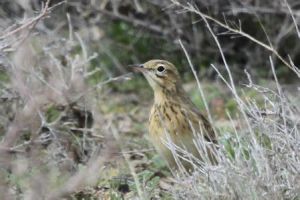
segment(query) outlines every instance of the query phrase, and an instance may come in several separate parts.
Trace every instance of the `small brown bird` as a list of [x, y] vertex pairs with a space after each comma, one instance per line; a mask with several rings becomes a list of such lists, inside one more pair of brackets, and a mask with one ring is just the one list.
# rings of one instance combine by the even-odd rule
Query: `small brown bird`
[[[188, 170], [193, 170], [191, 161], [181, 153], [176, 153], [180, 158], [178, 159], [166, 144], [168, 141], [172, 141], [175, 145], [185, 150], [201, 161], [204, 161], [204, 156], [199, 154], [199, 149], [203, 149], [210, 161], [215, 164], [216, 160], [212, 151], [212, 147], [217, 143], [215, 134], [208, 120], [199, 112], [197, 108], [188, 97], [182, 86], [181, 80], [178, 71], [174, 65], [168, 61], [155, 59], [157, 60], [151, 60], [143, 64], [136, 65], [132, 65], [137, 71], [142, 72], [152, 88], [154, 92], [154, 103], [151, 110], [149, 120], [149, 131], [151, 140], [156, 149], [167, 162], [170, 168], [177, 168], [179, 162]], [[204, 138], [205, 142], [196, 142]], [[203, 144], [207, 144], [204, 149]]]

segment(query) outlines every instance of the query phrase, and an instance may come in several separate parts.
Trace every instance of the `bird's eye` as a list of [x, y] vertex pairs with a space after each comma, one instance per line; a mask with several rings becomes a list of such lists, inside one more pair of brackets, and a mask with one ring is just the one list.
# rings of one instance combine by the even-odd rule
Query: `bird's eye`
[[157, 71], [159, 72], [163, 72], [165, 70], [164, 66], [158, 66]]

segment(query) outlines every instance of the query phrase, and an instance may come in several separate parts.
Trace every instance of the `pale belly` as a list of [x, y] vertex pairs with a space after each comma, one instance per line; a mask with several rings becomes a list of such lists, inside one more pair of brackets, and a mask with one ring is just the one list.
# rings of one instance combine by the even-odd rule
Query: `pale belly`
[[[149, 129], [150, 137], [152, 143], [161, 156], [166, 160], [170, 168], [178, 168], [178, 161], [186, 168], [191, 168], [191, 162], [194, 160], [185, 156], [188, 161], [184, 161], [184, 159], [180, 159], [180, 155], [185, 155], [190, 154], [190, 157], [200, 158], [200, 156], [195, 144], [195, 139], [193, 134], [190, 129], [183, 130], [182, 127], [178, 127], [178, 123], [176, 127], [171, 123], [169, 124], [165, 124], [163, 128], [160, 124], [155, 125], [156, 128]], [[182, 151], [189, 152], [187, 153], [182, 153]], [[179, 147], [182, 150], [178, 150]]]

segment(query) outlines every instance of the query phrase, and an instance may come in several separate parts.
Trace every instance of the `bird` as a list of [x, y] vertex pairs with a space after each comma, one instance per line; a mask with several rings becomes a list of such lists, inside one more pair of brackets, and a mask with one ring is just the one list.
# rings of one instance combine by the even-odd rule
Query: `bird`
[[[129, 65], [134, 68], [133, 72], [141, 72], [144, 76], [153, 90], [154, 92], [154, 102], [150, 111], [148, 127], [149, 137], [156, 150], [167, 163], [170, 169], [179, 169], [182, 165], [181, 169], [184, 169], [189, 172], [194, 170], [195, 163], [193, 158], [196, 158], [196, 161], [205, 162], [205, 156], [198, 151], [202, 148], [207, 153], [206, 160], [210, 161], [212, 164], [216, 164], [217, 160], [213, 150], [216, 145], [218, 144], [216, 136], [211, 124], [192, 102], [183, 88], [179, 72], [175, 66], [169, 61], [157, 59], [153, 59], [142, 64]], [[176, 153], [167, 145], [169, 140], [171, 142], [188, 153], [187, 155], [175, 149]], [[200, 144], [207, 144], [205, 148], [199, 147], [199, 143], [195, 142], [202, 139], [206, 142], [200, 142]]]

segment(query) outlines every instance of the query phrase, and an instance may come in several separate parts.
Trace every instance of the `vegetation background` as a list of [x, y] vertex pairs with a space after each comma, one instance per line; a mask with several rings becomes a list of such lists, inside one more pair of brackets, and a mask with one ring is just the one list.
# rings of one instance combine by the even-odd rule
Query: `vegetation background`
[[[300, 199], [300, 172], [299, 97], [300, 34], [298, 26], [300, 22], [300, 3], [296, 0], [195, 0], [191, 1], [169, 0], [46, 0], [1, 0], [0, 5], [0, 156], [0, 199]], [[163, 161], [156, 153], [147, 139], [147, 122], [152, 96], [152, 91], [142, 76], [130, 74], [127, 64], [141, 63], [154, 58], [169, 60], [177, 66], [185, 83], [184, 87], [200, 110], [207, 113], [219, 135], [220, 149], [218, 167], [205, 163], [192, 175], [169, 171]]]

